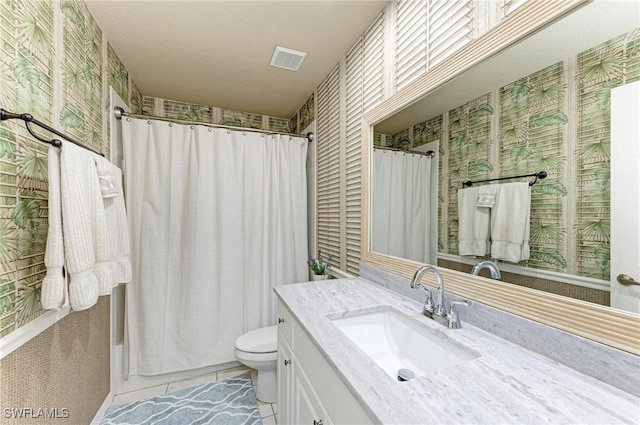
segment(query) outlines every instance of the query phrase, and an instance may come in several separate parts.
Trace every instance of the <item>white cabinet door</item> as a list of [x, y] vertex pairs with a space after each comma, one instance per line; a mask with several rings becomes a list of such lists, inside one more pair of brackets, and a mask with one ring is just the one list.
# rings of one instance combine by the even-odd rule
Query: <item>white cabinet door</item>
[[325, 416], [324, 409], [321, 403], [303, 371], [297, 363], [294, 363], [293, 384], [293, 395], [294, 403], [293, 410], [294, 414], [293, 421], [296, 425], [328, 425]]
[[611, 307], [640, 314], [640, 286], [636, 284], [621, 285], [617, 277], [622, 276], [622, 281], [640, 281], [640, 118], [640, 81], [612, 89], [611, 94], [611, 261]]
[[280, 338], [278, 345], [277, 377], [278, 391], [278, 423], [281, 425], [294, 425], [293, 416], [293, 353], [287, 342]]

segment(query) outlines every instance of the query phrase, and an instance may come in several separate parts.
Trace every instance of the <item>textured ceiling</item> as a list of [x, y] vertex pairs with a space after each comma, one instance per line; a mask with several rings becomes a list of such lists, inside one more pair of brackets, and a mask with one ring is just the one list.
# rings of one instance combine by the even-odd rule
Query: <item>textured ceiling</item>
[[[109, 42], [143, 95], [175, 100], [285, 118], [293, 116], [299, 108], [385, 7], [387, 1], [220, 1], [86, 0], [88, 7]], [[275, 45], [308, 52], [299, 71], [295, 72], [269, 66]]]

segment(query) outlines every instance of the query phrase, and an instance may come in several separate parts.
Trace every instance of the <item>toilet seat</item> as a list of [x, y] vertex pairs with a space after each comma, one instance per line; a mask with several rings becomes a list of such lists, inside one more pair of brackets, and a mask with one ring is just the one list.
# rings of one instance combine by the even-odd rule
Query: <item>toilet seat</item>
[[269, 353], [273, 353], [277, 351], [277, 325], [265, 327], [253, 330], [244, 334], [237, 338], [235, 345], [236, 350], [248, 353], [264, 354]]

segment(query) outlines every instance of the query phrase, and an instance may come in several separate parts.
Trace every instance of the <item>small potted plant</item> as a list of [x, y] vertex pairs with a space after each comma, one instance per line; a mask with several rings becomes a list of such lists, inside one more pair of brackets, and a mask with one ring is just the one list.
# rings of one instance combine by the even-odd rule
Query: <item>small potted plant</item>
[[331, 268], [331, 263], [332, 255], [328, 255], [325, 262], [322, 256], [321, 251], [322, 250], [318, 250], [317, 258], [310, 256], [307, 262], [312, 272], [312, 280], [324, 280], [328, 278], [328, 271], [327, 269]]

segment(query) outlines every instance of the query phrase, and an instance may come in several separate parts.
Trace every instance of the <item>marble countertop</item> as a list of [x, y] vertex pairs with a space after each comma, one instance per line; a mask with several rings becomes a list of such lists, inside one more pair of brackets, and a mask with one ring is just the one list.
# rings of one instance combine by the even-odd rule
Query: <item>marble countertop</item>
[[[342, 279], [277, 286], [275, 291], [325, 358], [375, 423], [386, 424], [575, 424], [640, 424], [640, 399], [610, 385], [463, 322], [463, 329], [449, 329], [421, 315], [422, 304], [360, 278]], [[365, 311], [387, 305], [414, 318], [449, 340], [467, 347], [481, 354], [477, 359], [404, 382], [396, 381], [381, 369], [334, 325], [328, 317], [336, 318], [348, 312]]]

